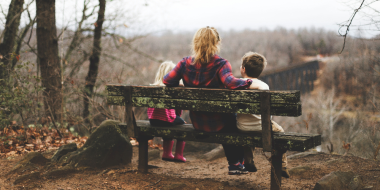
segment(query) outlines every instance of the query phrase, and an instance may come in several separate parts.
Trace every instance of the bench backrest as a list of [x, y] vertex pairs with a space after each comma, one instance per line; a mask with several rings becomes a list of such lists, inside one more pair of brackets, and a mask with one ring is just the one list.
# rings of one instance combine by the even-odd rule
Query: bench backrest
[[292, 91], [270, 91], [248, 90], [235, 90], [221, 89], [199, 88], [175, 87], [142, 86], [120, 85], [114, 85], [110, 84], [106, 86], [108, 91], [107, 102], [110, 105], [124, 105], [126, 111], [125, 115], [127, 126], [127, 132], [130, 137], [139, 137], [136, 133], [136, 121], [131, 107], [146, 107], [161, 108], [213, 112], [230, 113], [261, 114], [263, 149], [265, 151], [272, 151], [273, 135], [270, 117], [271, 115], [282, 116], [299, 116], [302, 114], [300, 96], [300, 91], [296, 90]]
[[270, 114], [278, 116], [300, 116], [302, 113], [301, 108], [300, 93], [298, 90], [286, 91], [271, 91], [249, 90], [235, 90], [221, 89], [199, 88], [175, 87], [140, 86], [115, 85], [110, 84], [106, 86], [108, 92], [107, 101], [108, 105], [126, 105], [125, 96], [130, 95], [133, 107], [146, 107], [202, 111], [213, 112], [232, 113], [261, 114], [261, 99], [264, 93], [270, 96]]

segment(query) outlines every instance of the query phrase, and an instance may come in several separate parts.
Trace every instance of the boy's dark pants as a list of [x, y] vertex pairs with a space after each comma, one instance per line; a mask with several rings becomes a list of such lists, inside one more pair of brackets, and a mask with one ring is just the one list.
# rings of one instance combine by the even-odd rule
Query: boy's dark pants
[[[244, 150], [242, 146], [239, 146], [227, 144], [222, 144], [225, 154], [226, 157], [229, 165], [236, 164], [239, 162], [243, 162], [244, 160]], [[238, 132], [238, 129], [236, 125], [236, 118], [236, 114], [234, 114], [235, 117], [233, 117], [228, 125], [227, 126], [229, 127], [224, 127], [223, 129], [218, 132], [222, 133], [233, 133]]]
[[239, 162], [243, 162], [244, 156], [244, 151], [242, 146], [239, 146], [227, 144], [222, 144], [225, 154], [226, 157], [229, 165], [235, 164]]

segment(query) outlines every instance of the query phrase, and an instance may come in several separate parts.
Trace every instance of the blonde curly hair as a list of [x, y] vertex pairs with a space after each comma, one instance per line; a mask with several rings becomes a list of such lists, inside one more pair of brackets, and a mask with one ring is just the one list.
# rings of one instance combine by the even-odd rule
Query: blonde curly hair
[[161, 63], [156, 74], [155, 80], [153, 84], [150, 85], [161, 86], [165, 86], [164, 82], [163, 84], [163, 79], [165, 75], [169, 73], [176, 65], [171, 61], [166, 61], [162, 63]]

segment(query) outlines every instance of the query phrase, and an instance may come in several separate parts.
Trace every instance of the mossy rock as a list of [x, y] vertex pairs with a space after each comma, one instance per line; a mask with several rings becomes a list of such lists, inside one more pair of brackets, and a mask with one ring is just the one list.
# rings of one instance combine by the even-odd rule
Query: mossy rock
[[107, 120], [102, 122], [100, 126], [93, 132], [84, 145], [84, 146], [77, 150], [69, 153], [65, 155], [60, 158], [58, 163], [62, 165], [68, 164], [76, 168], [80, 167], [83, 168], [89, 167], [92, 168], [99, 168], [112, 166], [122, 164], [127, 164], [131, 162], [132, 154], [132, 146], [127, 135], [118, 127], [119, 121], [113, 120]]
[[63, 156], [70, 152], [76, 151], [77, 150], [77, 146], [76, 143], [69, 143], [71, 144], [67, 144], [60, 147], [55, 153], [52, 157], [51, 160], [55, 162], [56, 162]]
[[15, 185], [19, 184], [20, 183], [29, 182], [31, 180], [35, 180], [40, 178], [40, 172], [35, 172], [33, 173], [22, 175], [16, 178], [14, 182], [12, 183]]
[[321, 178], [316, 184], [314, 188], [314, 190], [334, 189], [335, 190], [359, 190], [363, 188], [364, 187], [362, 178], [358, 175], [351, 171], [347, 172], [337, 171], [335, 171]]
[[76, 172], [75, 168], [71, 167], [73, 166], [67, 165], [63, 167], [55, 170], [50, 171], [44, 174], [44, 177], [49, 178], [61, 177], [66, 176], [68, 175]]
[[18, 172], [30, 170], [33, 170], [39, 167], [40, 166], [45, 166], [48, 161], [49, 163], [49, 159], [45, 158], [41, 153], [37, 152], [31, 152], [27, 154], [12, 168], [11, 172]]

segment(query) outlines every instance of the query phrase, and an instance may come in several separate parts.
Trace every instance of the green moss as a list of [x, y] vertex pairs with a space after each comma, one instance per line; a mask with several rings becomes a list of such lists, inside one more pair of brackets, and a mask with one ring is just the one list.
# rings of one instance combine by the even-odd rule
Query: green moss
[[289, 149], [292, 149], [293, 147], [293, 143], [290, 141], [288, 141], [287, 144], [289, 144]]

